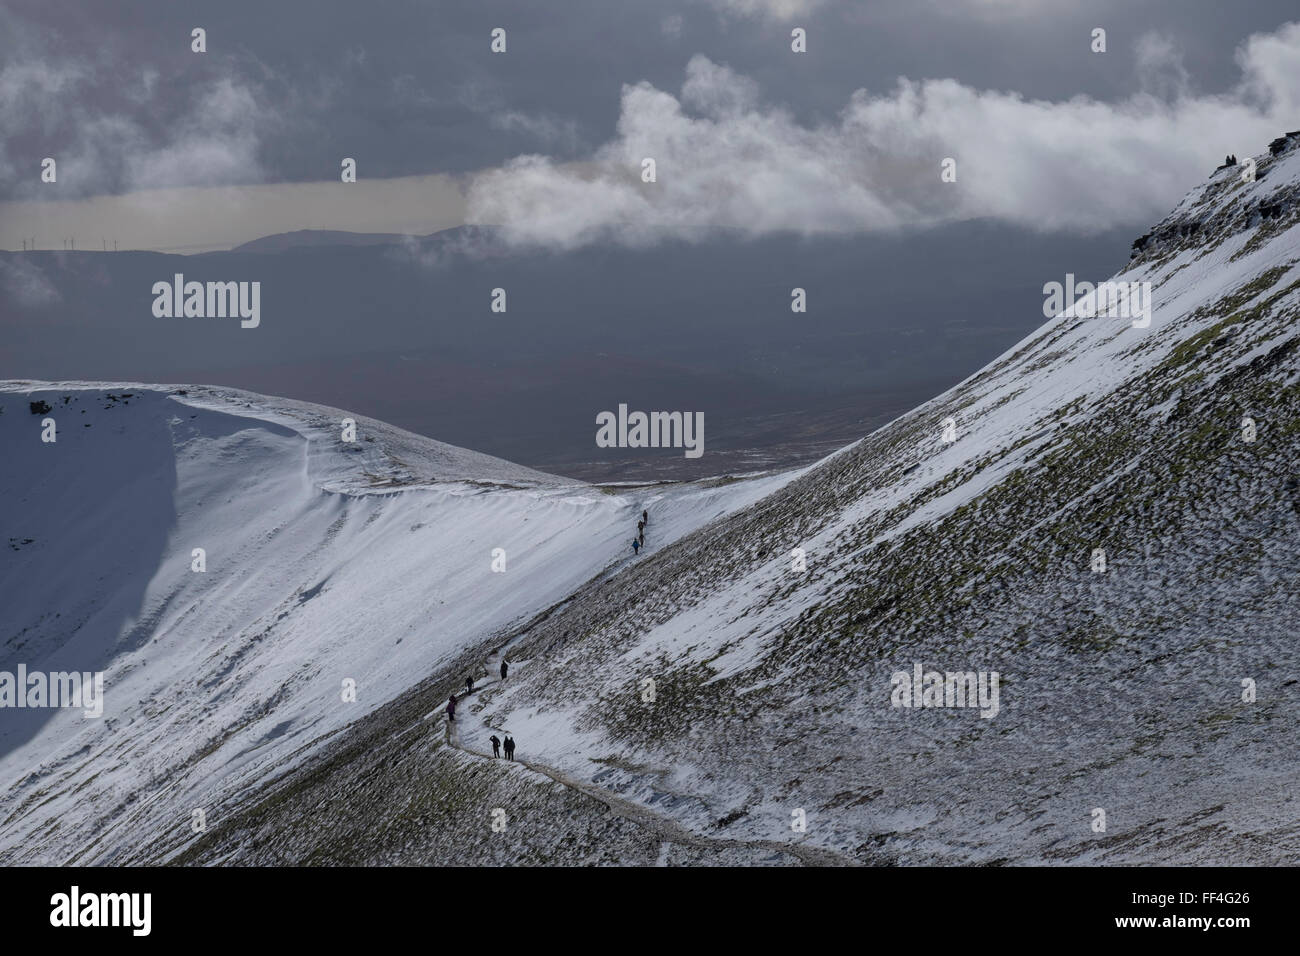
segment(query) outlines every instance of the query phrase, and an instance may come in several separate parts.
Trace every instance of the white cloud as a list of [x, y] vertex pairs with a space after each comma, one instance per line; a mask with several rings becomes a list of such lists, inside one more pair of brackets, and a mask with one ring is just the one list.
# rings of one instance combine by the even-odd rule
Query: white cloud
[[1271, 34], [1257, 34], [1249, 38], [1236, 53], [1236, 61], [1243, 71], [1243, 90], [1262, 110], [1274, 115], [1289, 118], [1290, 128], [1294, 128], [1300, 115], [1300, 56], [1296, 53], [1300, 44], [1300, 23], [1292, 23]]
[[1181, 51], [1169, 37], [1153, 32], [1148, 32], [1139, 37], [1136, 46], [1137, 73], [1142, 90], [1165, 99], [1171, 99], [1190, 93], [1189, 75], [1183, 64]]
[[[23, 56], [11, 58], [0, 70], [0, 129], [11, 137], [21, 135], [25, 142], [46, 140], [60, 144], [41, 148], [38, 159], [50, 154], [57, 162], [57, 198], [64, 199], [135, 189], [182, 185], [203, 186], [258, 182], [266, 177], [257, 160], [263, 136], [280, 126], [280, 114], [266, 105], [255, 86], [237, 76], [233, 66], [223, 75], [197, 87], [187, 109], [154, 132], [137, 115], [159, 103], [159, 72], [152, 68], [133, 70], [105, 63], [75, 62], [47, 55], [36, 42], [24, 45]], [[16, 147], [0, 136], [0, 179], [13, 182], [13, 195], [51, 199], [56, 191], [40, 180], [41, 169], [28, 160], [25, 168], [15, 168]], [[105, 97], [95, 95], [106, 89], [121, 95], [117, 108], [104, 105]]]
[[[0, 71], [0, 130], [11, 131], [24, 128], [35, 128], [46, 134], [60, 121], [59, 98], [84, 81], [85, 71], [71, 64], [53, 64], [40, 61], [7, 62]], [[0, 179], [16, 179], [22, 174], [15, 168], [6, 148], [5, 137], [0, 134]], [[33, 177], [39, 175], [39, 169], [26, 171]]]
[[508, 110], [492, 114], [489, 121], [494, 128], [509, 132], [517, 132], [531, 137], [543, 145], [564, 151], [571, 151], [577, 148], [579, 137], [578, 127], [576, 121], [549, 114], [532, 115]]
[[43, 307], [55, 304], [61, 300], [61, 295], [41, 268], [27, 261], [25, 257], [15, 256], [0, 260], [0, 289], [20, 305], [27, 307]]
[[[504, 225], [511, 240], [569, 247], [609, 239], [634, 244], [724, 227], [758, 235], [787, 230], [805, 234], [862, 232], [987, 217], [1041, 230], [1093, 231], [1118, 226], [1143, 226], [1160, 217], [1229, 152], [1249, 156], [1284, 129], [1295, 128], [1300, 95], [1300, 24], [1288, 24], [1272, 34], [1252, 36], [1237, 53], [1243, 81], [1230, 94], [1194, 96], [1187, 91], [1172, 47], [1150, 37], [1138, 51], [1149, 80], [1168, 78], [1161, 93], [1143, 90], [1119, 102], [1103, 102], [1081, 96], [1058, 102], [1025, 99], [1020, 94], [976, 89], [951, 79], [900, 81], [887, 93], [854, 92], [835, 123], [809, 128], [782, 109], [762, 105], [753, 82], [699, 55], [691, 60], [679, 97], [644, 83], [624, 87], [616, 136], [580, 167], [560, 164], [544, 156], [528, 156], [474, 178], [468, 197], [470, 222]], [[940, 182], [940, 163], [945, 156], [957, 159], [957, 183]], [[656, 159], [657, 183], [640, 182], [642, 158]]]
[[785, 22], [801, 16], [807, 16], [823, 4], [825, 0], [709, 0], [714, 7], [727, 14], [745, 17], [764, 17]]
[[203, 91], [182, 123], [177, 124], [169, 141], [134, 158], [128, 177], [129, 189], [153, 189], [173, 186], [218, 185], [254, 182], [264, 178], [258, 160], [259, 136], [270, 118], [250, 88], [226, 77]]

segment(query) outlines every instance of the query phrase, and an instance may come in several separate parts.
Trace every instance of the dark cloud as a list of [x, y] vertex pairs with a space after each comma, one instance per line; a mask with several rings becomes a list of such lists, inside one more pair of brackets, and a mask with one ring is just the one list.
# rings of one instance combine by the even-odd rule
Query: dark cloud
[[[1295, 11], [1290, 1], [1225, 5], [1201, 0], [1075, 4], [1013, 0], [904, 0], [870, 4], [823, 0], [667, 0], [650, 4], [568, 0], [562, 7], [499, 0], [460, 4], [229, 0], [186, 3], [146, 0], [123, 4], [11, 0], [0, 15], [0, 197], [30, 196], [42, 156], [69, 157], [60, 177], [60, 197], [132, 190], [150, 185], [313, 181], [331, 178], [342, 155], [357, 155], [372, 178], [497, 167], [519, 154], [542, 152], [558, 161], [581, 159], [614, 136], [623, 85], [644, 82], [659, 90], [678, 90], [690, 58], [700, 55], [754, 81], [767, 99], [809, 127], [833, 122], [855, 90], [886, 96], [903, 75], [915, 81], [950, 78], [976, 91], [1013, 91], [1030, 99], [1065, 100], [1077, 94], [1117, 103], [1141, 88], [1139, 47], [1157, 32], [1178, 52], [1182, 81], [1201, 96], [1229, 90], [1239, 78], [1232, 50], [1253, 32], [1273, 30]], [[790, 56], [788, 30], [796, 22], [809, 30], [809, 54]], [[1090, 54], [1086, 38], [1094, 25], [1108, 29], [1110, 53]], [[508, 29], [509, 51], [497, 57], [488, 52], [489, 31], [498, 25]], [[209, 53], [190, 52], [190, 29], [206, 28]]]

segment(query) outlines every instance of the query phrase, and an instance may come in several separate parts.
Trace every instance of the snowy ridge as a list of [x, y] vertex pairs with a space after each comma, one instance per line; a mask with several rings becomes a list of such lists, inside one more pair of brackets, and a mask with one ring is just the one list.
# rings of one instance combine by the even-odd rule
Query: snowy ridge
[[[472, 646], [569, 594], [584, 581], [623, 560], [643, 499], [568, 481], [359, 418], [356, 444], [339, 441], [343, 412], [223, 388], [31, 382], [0, 384], [0, 488], [7, 547], [0, 550], [1, 670], [104, 672], [105, 715], [87, 720], [79, 710], [5, 710], [0, 730], [0, 858], [10, 862], [112, 862], [157, 840], [188, 840], [194, 808], [218, 821], [227, 803], [288, 772], [339, 730], [407, 690]], [[677, 501], [675, 533], [682, 533], [771, 486], [772, 479], [716, 488], [694, 485], [658, 489], [649, 497]], [[490, 570], [495, 547], [506, 549], [507, 574]], [[40, 441], [47, 417], [58, 425], [55, 443]], [[356, 703], [342, 701], [343, 680], [356, 681]], [[193, 549], [205, 550], [206, 571], [193, 571]]]

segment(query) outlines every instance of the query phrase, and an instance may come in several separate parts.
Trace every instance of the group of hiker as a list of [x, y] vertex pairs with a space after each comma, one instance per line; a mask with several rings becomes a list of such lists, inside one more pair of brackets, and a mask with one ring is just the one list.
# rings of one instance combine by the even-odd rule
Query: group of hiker
[[499, 758], [501, 754], [501, 750], [504, 745], [505, 754], [507, 759], [513, 761], [515, 749], [515, 743], [512, 737], [507, 733], [504, 743], [494, 734], [489, 738], [492, 745], [494, 758]]
[[[449, 721], [454, 722], [454, 717], [456, 705], [458, 701], [457, 696], [453, 693], [449, 699], [446, 709]], [[508, 672], [508, 662], [503, 658], [500, 665], [500, 678], [503, 683], [506, 680]], [[473, 693], [474, 689], [474, 679], [472, 675], [467, 675], [466, 680], [466, 696]]]
[[[449, 735], [452, 726], [455, 722], [455, 714], [458, 701], [457, 695], [453, 693], [449, 698], [446, 708]], [[512, 737], [507, 734], [504, 741], [504, 748], [507, 759], [514, 761], [515, 743]], [[503, 743], [496, 735], [492, 735], [490, 739], [493, 746], [494, 757], [499, 757]], [[508, 672], [508, 663], [503, 656], [499, 670], [501, 682], [506, 680]], [[474, 692], [474, 679], [472, 674], [466, 676], [466, 696]]]
[[640, 548], [644, 546], [644, 530], [648, 522], [648, 511], [643, 509], [641, 519], [638, 523], [638, 535], [632, 539], [632, 544], [634, 555], [639, 553]]

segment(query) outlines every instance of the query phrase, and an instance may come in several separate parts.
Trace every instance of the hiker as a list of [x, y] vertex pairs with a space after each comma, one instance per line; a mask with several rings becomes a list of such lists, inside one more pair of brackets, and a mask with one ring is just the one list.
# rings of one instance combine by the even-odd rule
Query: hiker
[[634, 551], [634, 555], [639, 553], [640, 542], [636, 537], [632, 541], [632, 546]]
[[449, 699], [446, 709], [449, 723], [454, 722], [457, 697], [453, 694]]
[[500, 667], [500, 677], [502, 681], [506, 680], [508, 668], [507, 662], [503, 657]]
[[644, 532], [642, 531], [639, 535], [639, 544], [644, 547]]
[[515, 743], [509, 734], [505, 737], [504, 746], [505, 752], [507, 760], [514, 761]]
[[493, 758], [500, 758], [500, 750], [501, 742], [495, 734], [489, 738], [493, 748]]
[[467, 695], [473, 693], [473, 679], [472, 675], [467, 677], [466, 681], [467, 689]]
[[645, 521], [638, 521], [638, 532], [643, 538], [643, 534], [645, 525]]
[[648, 524], [648, 512], [645, 510], [643, 510], [642, 517], [642, 524]]

